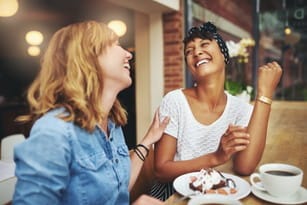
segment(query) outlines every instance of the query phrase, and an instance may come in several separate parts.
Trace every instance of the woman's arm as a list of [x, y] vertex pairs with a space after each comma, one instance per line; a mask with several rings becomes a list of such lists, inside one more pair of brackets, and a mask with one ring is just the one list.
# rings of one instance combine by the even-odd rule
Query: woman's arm
[[[234, 171], [242, 175], [248, 175], [252, 173], [260, 161], [265, 147], [267, 131], [268, 124], [271, 107], [270, 104], [270, 99], [272, 99], [275, 90], [282, 74], [282, 69], [276, 62], [272, 62], [260, 67], [258, 71], [258, 91], [254, 106], [254, 108], [247, 130], [250, 136], [250, 140], [249, 144], [246, 149], [234, 155]], [[261, 99], [263, 95], [264, 99]]]
[[142, 160], [142, 156], [146, 157], [148, 151], [145, 149], [149, 150], [152, 145], [160, 139], [169, 121], [169, 117], [165, 117], [160, 123], [159, 117], [159, 113], [158, 109], [155, 113], [155, 115], [152, 123], [143, 139], [140, 143], [143, 146], [138, 146], [136, 150], [130, 155], [131, 163], [131, 173], [129, 185], [129, 190], [131, 190], [136, 181], [139, 174], [143, 165], [144, 161]]
[[191, 172], [198, 171], [203, 168], [214, 167], [225, 163], [230, 157], [221, 159], [216, 152], [207, 154], [193, 159], [187, 160], [174, 161], [174, 157], [176, 152], [177, 146], [177, 139], [169, 135], [164, 134], [160, 140], [160, 141], [155, 144], [155, 159], [154, 163], [155, 173], [156, 178], [161, 182], [168, 182], [173, 180], [177, 177], [183, 174]]

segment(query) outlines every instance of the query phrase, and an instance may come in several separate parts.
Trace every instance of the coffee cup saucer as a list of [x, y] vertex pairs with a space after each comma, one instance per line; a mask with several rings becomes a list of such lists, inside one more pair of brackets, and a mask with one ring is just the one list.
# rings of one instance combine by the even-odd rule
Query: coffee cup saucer
[[[301, 186], [298, 191], [294, 194], [288, 197], [276, 197], [269, 194], [265, 191], [262, 191], [258, 189], [253, 186], [251, 186], [251, 192], [257, 197], [266, 201], [278, 204], [302, 204], [307, 203], [307, 189]], [[258, 183], [260, 183], [259, 181]]]

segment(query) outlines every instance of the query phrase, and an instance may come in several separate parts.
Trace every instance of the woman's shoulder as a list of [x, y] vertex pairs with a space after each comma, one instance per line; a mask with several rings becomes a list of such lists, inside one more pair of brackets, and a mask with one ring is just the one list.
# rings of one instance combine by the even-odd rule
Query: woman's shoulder
[[182, 93], [182, 89], [176, 89], [171, 91], [170, 91], [166, 94], [165, 95], [162, 100], [162, 104], [166, 104], [165, 103], [169, 106], [179, 105], [178, 104], [178, 103], [181, 104], [183, 100], [182, 100], [184, 96], [183, 91]]
[[35, 121], [30, 131], [29, 136], [25, 142], [20, 144], [16, 150], [44, 150], [45, 153], [50, 152], [50, 150], [57, 150], [58, 153], [60, 149], [61, 150], [69, 150], [65, 148], [69, 147], [69, 145], [71, 140], [70, 127], [72, 123], [66, 122], [58, 117], [56, 116], [61, 113], [59, 109], [55, 109], [48, 112]]
[[46, 126], [46, 127], [50, 125], [56, 125], [50, 127], [61, 126], [65, 126], [67, 123], [59, 116], [63, 116], [67, 113], [65, 113], [65, 109], [61, 108], [57, 108], [49, 111], [36, 120], [36, 123], [35, 121], [34, 125], [37, 124], [41, 126]]
[[65, 114], [65, 109], [59, 108], [57, 108], [49, 111], [35, 121], [31, 129], [30, 136], [33, 135], [33, 132], [38, 132], [42, 134], [54, 133], [52, 134], [53, 136], [60, 135], [65, 135], [67, 131], [68, 131], [70, 126], [73, 126], [73, 123], [64, 121], [60, 116], [64, 114]]
[[240, 108], [240, 110], [245, 109], [252, 109], [253, 106], [250, 103], [243, 100], [236, 96], [234, 96], [226, 92], [229, 105], [230, 108], [234, 108], [235, 109]]
[[180, 96], [184, 93], [181, 92], [183, 92], [183, 88], [177, 88], [179, 89], [172, 90], [165, 94], [164, 98], [171, 98], [175, 97]]

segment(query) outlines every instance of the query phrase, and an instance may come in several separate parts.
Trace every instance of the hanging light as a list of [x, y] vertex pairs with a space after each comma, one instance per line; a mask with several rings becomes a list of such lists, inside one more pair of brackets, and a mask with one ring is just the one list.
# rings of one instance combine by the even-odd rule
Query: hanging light
[[42, 33], [39, 31], [30, 31], [26, 33], [25, 38], [26, 42], [31, 45], [40, 45], [43, 41], [44, 38]]
[[108, 23], [108, 27], [112, 29], [119, 37], [123, 36], [126, 32], [127, 31], [127, 27], [125, 23], [123, 21], [119, 20], [113, 20]]
[[289, 28], [288, 17], [288, 11], [286, 11], [286, 19], [284, 31], [285, 35], [290, 35], [291, 33], [292, 32], [290, 26]]
[[34, 57], [40, 55], [41, 50], [40, 49], [38, 46], [30, 46], [27, 51], [29, 53], [27, 54]]
[[19, 5], [17, 1], [18, 0], [0, 0], [0, 16], [3, 17], [9, 17], [15, 15], [18, 9]]
[[282, 5], [284, 11], [285, 9], [286, 17], [285, 26], [284, 31], [285, 35], [290, 35], [291, 33], [292, 32], [290, 26], [289, 28], [288, 17], [288, 10], [286, 8], [286, 0], [283, 0]]
[[292, 32], [291, 28], [288, 26], [287, 25], [284, 29], [284, 33], [287, 35], [290, 35]]

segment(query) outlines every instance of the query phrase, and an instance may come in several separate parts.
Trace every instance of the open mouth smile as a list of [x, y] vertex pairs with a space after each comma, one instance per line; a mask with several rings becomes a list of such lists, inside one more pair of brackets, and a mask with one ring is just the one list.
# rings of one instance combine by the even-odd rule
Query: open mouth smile
[[210, 61], [207, 59], [203, 59], [199, 61], [194, 65], [197, 67], [201, 66], [200, 65], [208, 63]]

